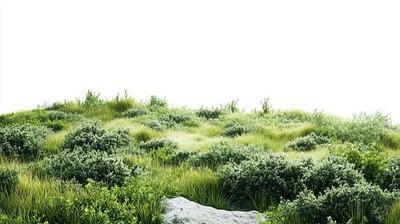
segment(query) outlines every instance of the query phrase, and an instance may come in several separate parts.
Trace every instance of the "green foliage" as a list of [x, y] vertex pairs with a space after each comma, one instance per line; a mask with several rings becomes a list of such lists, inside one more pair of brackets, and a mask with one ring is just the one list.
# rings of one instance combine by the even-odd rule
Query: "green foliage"
[[375, 145], [353, 144], [347, 143], [349, 144], [336, 145], [330, 147], [330, 152], [335, 155], [341, 156], [347, 159], [347, 161], [355, 165], [355, 169], [362, 172], [367, 181], [377, 184], [381, 184], [383, 180], [383, 174], [386, 167], [387, 161], [386, 157], [379, 148]]
[[272, 107], [269, 102], [269, 99], [271, 98], [264, 98], [261, 102], [262, 115], [263, 114], [268, 114], [272, 112]]
[[123, 200], [119, 196], [119, 192], [120, 188], [114, 187], [110, 189], [92, 181], [88, 181], [90, 182], [85, 186], [86, 193], [77, 198], [74, 202], [75, 206], [79, 206], [81, 213], [77, 222], [78, 224], [96, 223], [100, 224], [105, 223], [136, 223], [136, 219], [135, 215], [136, 211], [134, 205]]
[[159, 149], [150, 151], [152, 158], [156, 159], [160, 164], [169, 165], [174, 165], [176, 166], [188, 160], [191, 156], [195, 154], [194, 152], [184, 151], [175, 149], [167, 146]]
[[382, 175], [383, 177], [383, 181], [382, 185], [381, 185], [383, 189], [387, 189], [392, 191], [396, 190], [400, 190], [400, 157], [389, 159], [387, 167], [384, 171]]
[[293, 199], [300, 192], [304, 189], [304, 178], [312, 164], [310, 160], [302, 161], [291, 161], [286, 159], [282, 156], [277, 156], [271, 154], [263, 156], [257, 157], [254, 159], [244, 161], [239, 164], [230, 163], [224, 166], [220, 171], [220, 179], [223, 191], [232, 196], [236, 202], [243, 203], [256, 199], [255, 198], [261, 191], [265, 201], [268, 205], [279, 202], [280, 198], [289, 199]]
[[129, 136], [128, 130], [122, 129], [117, 129], [111, 132], [106, 132], [106, 130], [101, 127], [100, 123], [94, 122], [85, 123], [79, 127], [76, 131], [68, 134], [65, 139], [64, 143], [63, 148], [69, 150], [74, 150], [74, 148], [79, 147], [86, 151], [96, 150], [97, 151], [103, 151], [109, 153], [114, 153], [117, 149], [129, 146], [133, 143], [132, 139]]
[[234, 100], [233, 100], [226, 105], [226, 110], [230, 111], [231, 113], [235, 113], [239, 112], [239, 109], [237, 105], [238, 101], [238, 99]]
[[5, 126], [19, 124], [21, 125], [26, 124], [30, 124], [36, 126], [46, 126], [54, 131], [58, 131], [66, 129], [70, 124], [82, 119], [82, 117], [70, 113], [66, 113], [59, 111], [48, 111], [37, 109], [36, 110], [0, 115], [0, 127]]
[[95, 109], [101, 107], [104, 103], [104, 101], [100, 98], [100, 94], [98, 93], [96, 93], [90, 90], [88, 90], [86, 94], [85, 100], [84, 100], [83, 104], [85, 107], [85, 108], [90, 110]]
[[177, 143], [170, 141], [172, 140], [164, 139], [160, 139], [154, 138], [156, 139], [151, 139], [150, 141], [144, 142], [140, 142], [139, 144], [139, 148], [147, 151], [156, 150], [158, 150], [165, 147], [169, 147], [173, 149], [179, 148], [178, 147]]
[[390, 224], [397, 223], [400, 219], [400, 202], [397, 201], [397, 202], [393, 204], [390, 208], [390, 209], [387, 214], [386, 219], [386, 224]]
[[156, 97], [158, 96], [153, 95], [150, 97], [149, 105], [151, 110], [163, 108], [166, 108], [168, 105], [167, 101], [164, 97], [164, 99]]
[[17, 172], [15, 170], [11, 169], [1, 168], [0, 166], [0, 193], [10, 193], [14, 191], [16, 186], [17, 185], [19, 180]]
[[223, 113], [221, 109], [215, 108], [211, 109], [205, 108], [200, 108], [196, 113], [197, 116], [200, 117], [207, 119], [207, 120], [212, 119], [218, 119]]
[[396, 200], [396, 194], [386, 192], [381, 190], [378, 186], [374, 186], [369, 184], [364, 183], [351, 186], [344, 185], [344, 186], [337, 188], [333, 188], [326, 191], [322, 195], [316, 196], [310, 191], [300, 193], [298, 197], [291, 202], [287, 202], [283, 203], [283, 210], [286, 217], [296, 217], [301, 221], [298, 223], [326, 223], [329, 216], [338, 223], [373, 223], [375, 224], [384, 223], [386, 214], [390, 205]]
[[118, 94], [113, 100], [109, 101], [106, 102], [106, 106], [112, 110], [117, 112], [120, 113], [126, 111], [134, 106], [134, 100], [128, 97], [127, 93], [126, 92], [125, 98], [121, 99]]
[[81, 148], [75, 148], [72, 152], [64, 151], [59, 154], [44, 159], [41, 165], [42, 172], [54, 176], [58, 177], [64, 180], [73, 180], [85, 185], [88, 179], [92, 179], [96, 181], [106, 182], [108, 186], [121, 185], [124, 183], [125, 178], [130, 176], [134, 171], [124, 164], [121, 158], [115, 156], [109, 155], [105, 152], [101, 151], [86, 151]]
[[177, 112], [172, 113], [171, 111], [171, 113], [164, 115], [161, 116], [160, 119], [161, 124], [169, 128], [171, 128], [177, 125], [183, 125], [188, 122], [191, 118], [188, 114], [184, 114]]
[[313, 131], [312, 133], [306, 136], [302, 137], [300, 137], [292, 141], [288, 142], [285, 146], [286, 149], [291, 149], [299, 151], [309, 151], [313, 149], [318, 145], [325, 144], [329, 142], [329, 139], [323, 136], [317, 136]]
[[241, 163], [243, 161], [251, 159], [256, 154], [260, 153], [261, 149], [256, 148], [253, 146], [249, 146], [235, 145], [228, 142], [221, 142], [209, 147], [208, 151], [199, 153], [192, 155], [189, 160], [190, 164], [197, 167], [200, 166], [205, 166], [214, 169], [230, 162], [237, 164]]
[[222, 134], [223, 136], [230, 137], [235, 137], [240, 136], [251, 131], [251, 129], [244, 125], [237, 123], [229, 123], [225, 128], [225, 129]]
[[394, 127], [389, 117], [385, 115], [380, 112], [370, 114], [362, 113], [360, 115], [354, 116], [352, 120], [346, 121], [337, 120], [326, 127], [328, 130], [328, 135], [344, 142], [346, 141], [354, 143], [360, 142], [367, 145], [373, 143], [377, 143], [381, 142], [382, 138], [390, 131], [394, 129]]
[[354, 169], [354, 165], [347, 162], [345, 158], [330, 156], [319, 165], [310, 171], [310, 174], [308, 174], [305, 183], [308, 189], [312, 190], [316, 195], [323, 192], [328, 189], [335, 188], [342, 186], [342, 185], [353, 186], [358, 183], [366, 182], [360, 172]]
[[32, 160], [40, 157], [44, 154], [45, 148], [45, 138], [49, 132], [46, 128], [42, 127], [38, 127], [27, 124], [25, 125], [16, 125], [8, 126], [4, 128], [0, 129], [0, 154], [10, 158], [15, 158], [23, 160]]
[[122, 114], [122, 116], [130, 118], [134, 118], [140, 116], [148, 114], [150, 112], [147, 109], [139, 107], [135, 107], [137, 108], [132, 108], [126, 111]]

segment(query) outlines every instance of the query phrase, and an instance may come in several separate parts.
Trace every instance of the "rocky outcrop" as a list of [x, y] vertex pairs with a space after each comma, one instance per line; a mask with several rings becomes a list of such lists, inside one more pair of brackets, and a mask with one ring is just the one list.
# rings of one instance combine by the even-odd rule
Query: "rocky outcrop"
[[246, 212], [240, 211], [233, 211], [219, 210], [208, 206], [204, 206], [188, 200], [182, 197], [177, 197], [175, 198], [167, 199], [162, 203], [165, 209], [164, 218], [163, 224], [256, 224], [260, 223], [265, 220], [261, 215], [261, 214], [255, 211]]

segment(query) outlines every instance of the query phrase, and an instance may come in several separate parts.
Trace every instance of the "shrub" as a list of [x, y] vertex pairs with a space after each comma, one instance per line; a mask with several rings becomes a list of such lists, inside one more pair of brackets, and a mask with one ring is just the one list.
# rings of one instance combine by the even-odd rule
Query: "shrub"
[[19, 180], [17, 172], [15, 170], [11, 169], [1, 168], [0, 166], [0, 192], [3, 192], [10, 193], [14, 191], [16, 186], [17, 185]]
[[347, 162], [344, 158], [329, 156], [320, 165], [313, 169], [307, 177], [305, 182], [308, 189], [312, 190], [315, 194], [319, 194], [328, 189], [344, 185], [353, 186], [358, 183], [361, 183], [365, 181], [361, 173], [354, 169], [354, 165]]
[[383, 175], [383, 181], [382, 188], [385, 189], [392, 190], [390, 191], [396, 190], [400, 190], [400, 157], [395, 157], [397, 158], [393, 158], [388, 161], [388, 165], [386, 169], [384, 170]]
[[150, 128], [156, 131], [162, 131], [166, 128], [163, 123], [162, 123], [158, 120], [150, 120], [145, 122], [144, 121], [144, 125], [145, 125]]
[[299, 194], [298, 198], [291, 202], [287, 202], [283, 204], [283, 211], [285, 211], [287, 217], [297, 217], [300, 221], [300, 223], [326, 223], [329, 216], [338, 223], [383, 223], [388, 209], [397, 197], [396, 194], [390, 193], [383, 191], [377, 186], [373, 186], [369, 184], [364, 183], [351, 186], [345, 186], [328, 190], [322, 195], [316, 196], [311, 192], [304, 192]]
[[133, 108], [126, 111], [121, 115], [125, 117], [133, 118], [144, 115], [148, 114], [149, 112], [148, 110], [143, 108], [137, 107], [138, 108]]
[[45, 138], [49, 132], [46, 128], [33, 126], [26, 124], [28, 125], [16, 125], [8, 126], [0, 130], [0, 154], [10, 158], [17, 158], [23, 160], [31, 160], [39, 157], [43, 155], [45, 150]]
[[261, 149], [258, 149], [253, 146], [234, 145], [230, 143], [226, 142], [221, 142], [208, 148], [208, 151], [195, 154], [189, 159], [190, 163], [195, 166], [206, 166], [210, 168], [214, 169], [229, 162], [234, 162], [232, 163], [238, 164], [243, 161], [251, 159], [255, 153], [256, 154], [261, 153]]
[[261, 100], [261, 104], [262, 114], [268, 114], [272, 112], [272, 107], [269, 102], [269, 99], [271, 98], [263, 98], [265, 99]]
[[218, 119], [222, 114], [222, 110], [217, 108], [213, 109], [204, 108], [200, 108], [196, 113], [196, 114], [198, 117], [202, 117], [208, 120], [211, 119]]
[[78, 223], [84, 224], [89, 223], [136, 223], [136, 218], [135, 216], [136, 210], [133, 204], [120, 200], [118, 190], [119, 192], [119, 187], [114, 187], [110, 189], [92, 181], [91, 181], [85, 186], [86, 194], [83, 194], [76, 198], [74, 202], [75, 206], [80, 207], [81, 213], [78, 219]]
[[261, 156], [251, 160], [244, 161], [239, 164], [230, 163], [221, 168], [219, 175], [222, 185], [222, 189], [227, 193], [233, 197], [236, 202], [247, 202], [252, 200], [257, 197], [257, 194], [261, 192], [265, 197], [266, 203], [270, 204], [278, 202], [281, 197], [285, 199], [293, 199], [300, 192], [304, 189], [304, 178], [312, 164], [310, 160], [298, 162], [299, 161], [290, 161], [281, 156], [268, 155], [264, 156]]
[[230, 137], [236, 137], [246, 133], [250, 132], [250, 129], [247, 127], [241, 124], [228, 124], [222, 134], [223, 136]]
[[226, 110], [230, 111], [231, 113], [235, 113], [239, 112], [239, 109], [237, 105], [238, 101], [238, 99], [234, 100], [233, 100], [230, 102], [225, 106]]
[[170, 141], [172, 140], [164, 139], [158, 139], [156, 138], [151, 140], [147, 142], [140, 142], [139, 147], [139, 148], [147, 151], [156, 150], [166, 147], [169, 147], [173, 149], [179, 148], [178, 147], [177, 143]]
[[331, 153], [335, 155], [345, 157], [347, 161], [355, 165], [355, 169], [363, 173], [364, 177], [368, 182], [372, 182], [376, 184], [382, 184], [383, 179], [383, 173], [386, 168], [387, 161], [386, 157], [380, 149], [374, 145], [365, 145], [361, 143], [357, 144], [351, 144], [347, 144], [337, 145], [330, 148]]
[[107, 102], [106, 105], [112, 110], [121, 113], [128, 110], [129, 109], [133, 107], [134, 103], [134, 102], [132, 99], [128, 98], [120, 99], [118, 95], [116, 98], [112, 100]]
[[178, 165], [188, 160], [191, 156], [195, 154], [194, 152], [184, 151], [179, 150], [179, 151], [170, 147], [164, 147], [157, 150], [152, 150], [151, 152], [151, 156], [159, 162], [159, 163], [167, 165]]
[[348, 121], [338, 121], [330, 125], [330, 135], [344, 142], [347, 141], [354, 143], [360, 142], [367, 145], [373, 143], [377, 143], [381, 141], [384, 135], [394, 128], [390, 119], [389, 116], [385, 115], [380, 112], [370, 114], [362, 113], [358, 116], [354, 116], [352, 120]]
[[176, 113], [170, 113], [166, 115], [160, 117], [160, 122], [164, 125], [169, 128], [173, 127], [177, 125], [183, 125], [191, 119], [192, 118], [188, 115], [175, 112]]
[[122, 129], [118, 129], [111, 132], [106, 132], [102, 127], [101, 129], [100, 123], [85, 123], [74, 132], [68, 134], [65, 139], [64, 143], [63, 148], [68, 150], [72, 150], [77, 147], [79, 147], [86, 151], [96, 150], [97, 151], [103, 151], [109, 153], [114, 153], [116, 149], [117, 149], [131, 145], [133, 142], [129, 135], [128, 130]]
[[167, 101], [164, 97], [164, 99], [156, 97], [158, 96], [153, 95], [150, 97], [149, 105], [151, 109], [164, 108], [166, 108], [168, 105]]
[[83, 105], [88, 109], [93, 109], [98, 108], [102, 106], [104, 102], [100, 97], [100, 94], [98, 93], [96, 93], [90, 90], [88, 90], [86, 94], [85, 101], [84, 99]]
[[132, 170], [130, 169], [123, 163], [121, 158], [109, 155], [105, 152], [99, 151], [86, 151], [81, 148], [75, 148], [73, 152], [64, 151], [57, 155], [47, 158], [43, 160], [43, 172], [60, 178], [64, 180], [74, 180], [82, 184], [87, 184], [87, 180], [90, 178], [96, 181], [101, 181], [106, 183], [110, 186], [123, 184], [126, 177], [130, 176], [132, 174]]
[[286, 149], [292, 149], [300, 151], [308, 151], [313, 149], [318, 145], [325, 144], [329, 142], [328, 138], [327, 138], [323, 136], [317, 136], [313, 131], [312, 133], [306, 136], [302, 137], [300, 137], [292, 141], [288, 142], [285, 146]]

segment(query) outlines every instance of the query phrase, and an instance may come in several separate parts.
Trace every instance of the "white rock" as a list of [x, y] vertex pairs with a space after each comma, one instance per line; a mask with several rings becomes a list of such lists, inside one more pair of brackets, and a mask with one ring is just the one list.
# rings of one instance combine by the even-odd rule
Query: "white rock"
[[244, 212], [242, 211], [233, 211], [219, 210], [208, 206], [204, 206], [188, 200], [182, 197], [175, 197], [177, 198], [167, 199], [162, 203], [165, 209], [164, 219], [163, 224], [258, 224], [262, 221], [266, 221], [261, 215], [261, 214], [255, 211]]

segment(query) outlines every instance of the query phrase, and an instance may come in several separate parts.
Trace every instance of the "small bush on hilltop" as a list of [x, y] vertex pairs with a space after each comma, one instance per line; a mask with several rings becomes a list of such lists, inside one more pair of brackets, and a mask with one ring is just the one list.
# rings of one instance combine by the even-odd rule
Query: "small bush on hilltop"
[[16, 125], [8, 126], [0, 130], [0, 154], [5, 156], [9, 158], [17, 158], [23, 160], [32, 160], [40, 157], [44, 154], [45, 148], [45, 138], [50, 132], [44, 127], [39, 127], [33, 126], [26, 124], [28, 125]]
[[18, 184], [19, 180], [17, 172], [15, 170], [11, 169], [1, 168], [0, 166], [0, 193], [6, 192], [4, 193], [10, 193], [14, 191], [17, 184]]
[[207, 120], [212, 119], [217, 119], [223, 114], [222, 110], [217, 108], [213, 109], [204, 108], [200, 108], [196, 113], [197, 116], [200, 117], [207, 119]]
[[285, 146], [286, 149], [291, 149], [301, 151], [308, 151], [313, 149], [318, 145], [325, 144], [329, 142], [329, 139], [323, 136], [317, 136], [313, 131], [312, 133], [306, 136], [302, 137], [300, 137], [292, 141], [288, 142]]
[[165, 108], [168, 106], [167, 100], [164, 97], [164, 99], [156, 97], [158, 96], [153, 95], [150, 97], [149, 104], [149, 106], [151, 110]]

